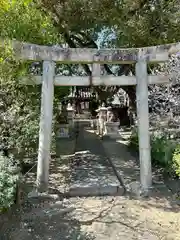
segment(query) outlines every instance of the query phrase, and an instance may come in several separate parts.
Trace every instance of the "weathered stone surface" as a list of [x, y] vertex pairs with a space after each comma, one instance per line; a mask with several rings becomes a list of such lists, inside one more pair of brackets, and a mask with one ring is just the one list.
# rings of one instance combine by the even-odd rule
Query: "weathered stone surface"
[[58, 138], [69, 138], [70, 137], [70, 133], [69, 129], [70, 131], [69, 124], [61, 124], [60, 123], [59, 128], [57, 135]]
[[[113, 49], [88, 49], [90, 48], [85, 49], [77, 48], [73, 49], [67, 48], [62, 48], [58, 46], [43, 46], [32, 44], [15, 41], [12, 41], [11, 44], [14, 50], [17, 57], [22, 59], [31, 60], [40, 60], [38, 61], [44, 60], [57, 61], [67, 63], [71, 62], [76, 63], [86, 63], [99, 62], [103, 63], [112, 62], [121, 64], [124, 63], [124, 64], [136, 62], [139, 58], [144, 58], [148, 61], [155, 61], [159, 62], [168, 60], [168, 55], [179, 52], [180, 47], [180, 43], [169, 44], [165, 45], [154, 46], [141, 48]], [[1, 43], [5, 42], [1, 40]]]
[[89, 119], [84, 119], [84, 116], [80, 116], [80, 118], [75, 118], [74, 120], [74, 124], [79, 125], [83, 126], [82, 125], [85, 127], [90, 127], [91, 123], [91, 120]]
[[58, 138], [57, 140], [56, 149], [57, 155], [69, 155], [74, 154], [76, 143], [76, 139], [74, 138]]
[[[100, 85], [113, 86], [122, 85], [120, 86], [125, 86], [130, 85], [128, 86], [136, 85], [137, 81], [135, 76], [114, 76], [108, 75], [96, 77], [88, 76], [60, 76], [56, 75], [54, 81], [54, 85], [57, 86], [89, 86], [90, 82], [90, 78], [91, 79], [92, 85], [96, 86]], [[172, 75], [148, 75], [148, 84], [159, 84], [168, 83], [171, 76]], [[20, 79], [19, 78], [20, 84], [32, 85], [37, 84], [37, 85], [42, 84], [42, 76], [27, 76]], [[88, 117], [90, 116], [86, 115], [88, 119]]]
[[85, 197], [90, 196], [102, 196], [106, 195], [110, 196], [123, 195], [124, 191], [125, 190], [121, 187], [116, 185], [111, 184], [106, 186], [104, 185], [92, 184], [88, 184], [90, 185], [86, 187], [86, 186], [79, 185], [73, 186], [70, 188], [68, 194], [72, 197], [77, 196], [81, 196]]
[[70, 165], [69, 172], [70, 177], [68, 180], [68, 186], [66, 192], [67, 195], [72, 196], [88, 196], [109, 195], [114, 195], [123, 194], [123, 191], [117, 178], [114, 173], [112, 168], [109, 165], [106, 159], [101, 156], [98, 156], [91, 153], [86, 153], [82, 152], [81, 154], [75, 154], [72, 158], [71, 167]]
[[105, 122], [105, 131], [104, 135], [107, 136], [109, 136], [111, 138], [116, 138], [120, 137], [119, 131], [119, 127], [120, 123], [118, 122]]
[[[67, 161], [61, 157], [58, 168], [60, 172], [66, 171], [65, 172], [68, 177], [66, 182], [66, 189], [62, 191], [64, 191], [66, 195], [73, 196], [81, 196], [114, 195], [123, 195], [123, 189], [120, 184], [114, 172], [107, 159], [100, 141], [96, 135], [92, 132], [88, 130], [84, 127], [84, 124], [80, 122], [79, 129], [79, 134], [77, 139], [76, 152], [74, 155], [68, 157]], [[64, 166], [63, 162], [67, 163], [66, 164], [66, 168], [64, 171]]]
[[127, 190], [135, 193], [140, 194], [139, 189], [140, 189], [138, 184], [133, 184], [131, 183], [135, 182], [139, 183], [140, 181], [139, 177], [140, 173], [140, 170], [135, 158], [127, 151], [127, 146], [125, 145], [124, 144], [123, 140], [113, 141], [114, 140], [109, 141], [103, 140], [102, 143], [106, 152], [106, 153], [109, 157], [110, 160], [114, 166], [121, 177], [125, 186]]
[[29, 199], [34, 198], [41, 198], [54, 200], [58, 200], [59, 198], [60, 197], [56, 194], [41, 193], [37, 192], [39, 191], [34, 190], [30, 192], [29, 191], [28, 197]]

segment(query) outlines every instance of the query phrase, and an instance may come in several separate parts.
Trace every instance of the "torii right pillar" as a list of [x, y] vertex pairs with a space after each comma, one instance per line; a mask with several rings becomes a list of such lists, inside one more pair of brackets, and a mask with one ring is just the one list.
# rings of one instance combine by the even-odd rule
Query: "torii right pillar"
[[136, 77], [137, 81], [136, 90], [137, 112], [138, 121], [138, 125], [139, 147], [140, 169], [140, 176], [141, 186], [143, 191], [146, 192], [152, 187], [152, 177], [151, 156], [150, 140], [149, 125], [149, 117], [148, 96], [148, 83], [147, 64], [146, 60], [143, 56], [138, 59], [138, 61], [136, 64]]

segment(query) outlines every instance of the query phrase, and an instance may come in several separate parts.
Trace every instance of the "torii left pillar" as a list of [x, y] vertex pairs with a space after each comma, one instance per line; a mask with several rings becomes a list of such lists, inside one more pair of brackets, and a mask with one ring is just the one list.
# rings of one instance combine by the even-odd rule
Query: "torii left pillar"
[[44, 192], [48, 191], [49, 175], [50, 153], [51, 146], [52, 132], [52, 122], [53, 110], [54, 88], [55, 64], [55, 63], [51, 61], [44, 61], [43, 64], [43, 79], [42, 83], [41, 104], [40, 129], [39, 132], [39, 146], [38, 155], [37, 176], [37, 190], [40, 192]]

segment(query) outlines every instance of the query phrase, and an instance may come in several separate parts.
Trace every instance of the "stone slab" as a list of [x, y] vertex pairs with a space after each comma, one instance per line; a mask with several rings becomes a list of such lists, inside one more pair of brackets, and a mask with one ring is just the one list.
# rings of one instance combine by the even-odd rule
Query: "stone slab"
[[56, 152], [57, 156], [65, 155], [69, 155], [74, 154], [76, 145], [76, 139], [75, 137], [73, 138], [57, 138], [56, 145]]
[[107, 155], [108, 155], [109, 159], [116, 170], [118, 175], [120, 176], [123, 183], [123, 184], [128, 192], [130, 192], [129, 191], [133, 193], [138, 192], [138, 194], [140, 194], [138, 191], [139, 187], [140, 177], [140, 169], [136, 159], [132, 156], [128, 149], [128, 147], [124, 144], [123, 140], [120, 141], [115, 139], [113, 140], [103, 140], [102, 143]]
[[107, 161], [106, 161], [104, 166], [98, 163], [97, 156], [93, 156], [91, 153], [83, 152], [77, 154], [77, 153], [72, 156], [68, 156], [73, 160], [69, 160], [70, 164], [66, 171], [69, 177], [67, 180], [67, 185], [66, 189], [63, 194], [68, 197], [72, 197], [79, 196], [79, 197], [86, 196], [94, 196], [111, 195], [109, 196], [123, 195], [124, 191], [119, 182], [112, 169], [109, 165]]
[[44, 199], [57, 200], [59, 199], [59, 195], [57, 194], [42, 193], [39, 192], [35, 189], [33, 190], [32, 191], [28, 193], [28, 197], [29, 199], [34, 198], [40, 198]]
[[69, 124], [60, 124], [59, 127], [57, 134], [57, 138], [69, 138], [70, 136], [70, 129]]
[[[73, 183], [73, 185], [82, 185], [87, 186], [96, 184], [97, 185], [104, 185], [115, 184], [117, 187], [119, 184], [119, 182], [114, 173], [112, 168], [110, 167], [108, 162], [103, 163], [105, 164], [104, 166], [95, 161], [97, 160], [98, 162], [97, 155], [96, 157], [90, 154], [88, 156], [88, 154], [85, 156], [76, 158], [77, 160], [74, 165], [75, 165], [71, 173], [71, 179]], [[76, 164], [82, 164], [78, 166]], [[85, 162], [86, 160], [87, 158], [87, 162]]]
[[106, 186], [100, 185], [96, 185], [84, 186], [78, 185], [80, 186], [72, 186], [69, 190], [67, 194], [68, 195], [72, 197], [79, 196], [83, 197], [92, 196], [103, 196], [107, 195], [110, 196], [114, 196], [123, 195], [124, 191], [124, 190], [121, 186], [117, 186], [112, 184], [110, 184]]

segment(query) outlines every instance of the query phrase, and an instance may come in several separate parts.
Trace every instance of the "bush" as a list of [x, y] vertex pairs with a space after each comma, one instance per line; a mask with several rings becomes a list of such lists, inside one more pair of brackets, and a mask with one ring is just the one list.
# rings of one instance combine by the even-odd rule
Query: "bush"
[[[172, 171], [176, 173], [176, 174], [180, 173], [180, 147], [176, 147], [176, 144], [170, 139], [168, 135], [162, 134], [152, 134], [150, 137], [151, 149], [151, 153], [152, 165], [157, 166], [163, 167], [166, 171], [170, 172]], [[129, 140], [129, 147], [134, 150], [137, 151], [139, 150], [138, 135], [137, 129], [134, 129], [131, 136]], [[177, 149], [177, 150], [174, 149], [178, 148]]]
[[180, 145], [177, 145], [174, 152], [172, 160], [173, 164], [173, 168], [177, 176], [180, 177]]
[[15, 200], [16, 192], [17, 181], [18, 181], [20, 174], [19, 175], [19, 170], [16, 164], [14, 164], [14, 160], [11, 158], [7, 158], [3, 156], [0, 153], [0, 212], [7, 210], [10, 206], [11, 207]]
[[172, 161], [173, 153], [175, 149], [175, 145], [173, 141], [166, 135], [162, 135], [152, 135], [151, 138], [151, 154], [152, 162], [155, 166], [156, 165], [163, 167], [167, 170], [170, 170], [172, 167]]

